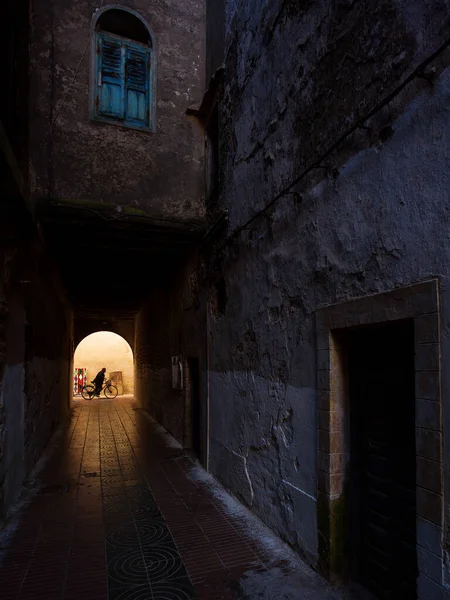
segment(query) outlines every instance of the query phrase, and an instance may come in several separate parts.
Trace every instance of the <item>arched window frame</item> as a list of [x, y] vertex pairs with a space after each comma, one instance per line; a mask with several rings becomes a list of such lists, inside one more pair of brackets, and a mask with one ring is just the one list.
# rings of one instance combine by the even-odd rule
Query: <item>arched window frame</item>
[[[90, 116], [92, 120], [116, 125], [141, 131], [156, 132], [156, 93], [157, 71], [157, 48], [155, 35], [148, 24], [138, 12], [119, 4], [112, 4], [103, 7], [95, 12], [92, 18], [91, 29], [91, 67], [90, 90]], [[97, 103], [99, 84], [99, 69], [98, 48], [101, 40], [120, 41], [126, 47], [130, 49], [145, 50], [149, 57], [148, 74], [148, 117], [145, 123], [137, 123], [125, 118], [115, 118], [100, 114]], [[97, 23], [101, 16], [109, 10], [120, 10], [131, 14], [141, 21], [147, 30], [151, 41], [151, 46], [145, 46], [136, 41], [107, 32], [97, 31]]]

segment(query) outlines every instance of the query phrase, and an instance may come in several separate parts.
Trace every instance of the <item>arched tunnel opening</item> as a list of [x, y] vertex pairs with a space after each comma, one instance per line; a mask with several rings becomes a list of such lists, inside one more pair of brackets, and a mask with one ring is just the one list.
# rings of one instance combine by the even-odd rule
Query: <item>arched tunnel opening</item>
[[84, 338], [77, 346], [74, 353], [73, 366], [73, 400], [80, 400], [85, 386], [91, 384], [99, 372], [106, 368], [106, 380], [110, 381], [117, 389], [119, 395], [134, 395], [134, 360], [132, 348], [122, 336], [110, 331], [100, 331], [91, 334]]
[[[186, 286], [195, 264], [195, 259], [188, 258], [177, 267], [170, 269], [165, 277], [160, 277], [148, 282], [147, 297], [139, 302], [134, 298], [136, 308], [130, 309], [123, 307], [112, 290], [106, 306], [102, 308], [95, 304], [102, 298], [94, 298], [91, 307], [74, 303], [73, 336], [69, 385], [69, 395], [73, 406], [83, 401], [82, 386], [89, 386], [100, 370], [106, 368], [106, 378], [118, 389], [118, 402], [121, 396], [127, 396], [138, 410], [144, 410], [170, 433], [177, 441], [203, 464], [207, 463], [208, 435], [207, 378], [206, 373], [207, 349], [203, 339], [205, 325], [204, 308], [195, 298], [193, 282]], [[101, 390], [100, 398], [105, 400], [105, 391]]]

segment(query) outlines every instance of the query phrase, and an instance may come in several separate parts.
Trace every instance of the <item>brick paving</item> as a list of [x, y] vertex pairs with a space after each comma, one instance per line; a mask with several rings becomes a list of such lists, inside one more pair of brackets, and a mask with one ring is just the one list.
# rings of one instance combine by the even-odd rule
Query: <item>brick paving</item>
[[195, 464], [188, 455], [169, 441], [169, 437], [135, 405], [132, 398], [119, 398], [114, 401], [78, 401], [64, 436], [39, 477], [41, 488], [20, 515], [18, 527], [11, 542], [0, 561], [0, 596], [2, 600], [50, 599], [73, 600], [82, 598], [88, 600], [228, 600], [234, 598], [233, 585], [247, 569], [265, 571], [271, 558], [258, 543], [249, 539], [239, 518], [227, 514], [206, 483], [192, 479], [188, 473]]

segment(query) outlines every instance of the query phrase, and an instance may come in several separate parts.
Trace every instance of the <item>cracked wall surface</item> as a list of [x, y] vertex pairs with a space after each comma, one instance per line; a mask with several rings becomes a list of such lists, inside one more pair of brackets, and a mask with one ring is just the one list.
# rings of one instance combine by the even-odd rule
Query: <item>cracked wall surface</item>
[[[444, 46], [450, 36], [449, 6], [421, 1], [386, 0], [371, 4], [348, 1], [327, 2], [249, 1], [235, 0], [227, 3], [224, 83], [219, 105], [221, 129], [221, 190], [218, 204], [229, 211], [229, 233], [216, 241], [222, 257], [218, 274], [227, 302], [210, 310], [210, 470], [284, 539], [315, 565], [317, 560], [316, 492], [317, 410], [314, 312], [318, 307], [438, 277], [441, 289], [445, 464], [449, 464], [448, 444], [450, 372], [445, 363], [450, 350], [449, 224], [450, 84], [449, 55]], [[434, 59], [413, 75], [420, 65], [441, 48]]]
[[[203, 135], [199, 126], [185, 116], [186, 109], [200, 102], [204, 84], [204, 6], [201, 0], [145, 2], [141, 0], [109, 3], [92, 0], [83, 0], [74, 4], [66, 0], [57, 0], [50, 5], [44, 0], [32, 0], [30, 107], [31, 124], [30, 139], [30, 181], [34, 198], [46, 197], [103, 202], [121, 207], [135, 207], [149, 213], [172, 217], [198, 217], [203, 215]], [[120, 5], [137, 11], [153, 30], [157, 46], [156, 133], [148, 133], [90, 120], [89, 90], [91, 71], [91, 20], [97, 9], [110, 5]]]

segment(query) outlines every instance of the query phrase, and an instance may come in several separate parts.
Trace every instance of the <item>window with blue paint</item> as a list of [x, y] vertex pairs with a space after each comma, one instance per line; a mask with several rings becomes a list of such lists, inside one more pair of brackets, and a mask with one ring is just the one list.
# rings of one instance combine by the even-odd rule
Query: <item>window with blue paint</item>
[[98, 120], [120, 124], [125, 126], [153, 130], [152, 107], [153, 88], [152, 40], [148, 29], [142, 21], [129, 12], [118, 9], [112, 9], [103, 13], [97, 21], [96, 30], [96, 43], [93, 117]]

